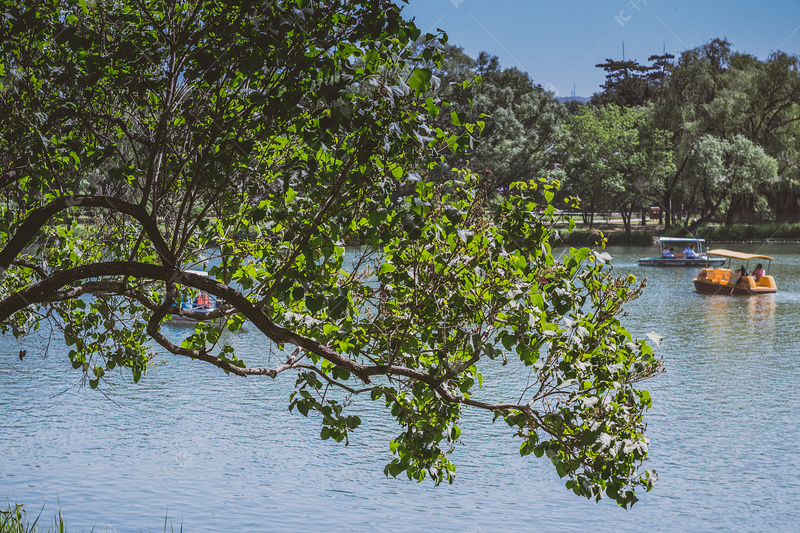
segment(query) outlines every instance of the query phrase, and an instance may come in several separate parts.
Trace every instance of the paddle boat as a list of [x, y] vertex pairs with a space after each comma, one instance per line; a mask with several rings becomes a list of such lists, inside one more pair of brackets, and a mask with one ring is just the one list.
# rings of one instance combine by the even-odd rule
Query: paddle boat
[[[709, 256], [716, 256], [722, 258], [724, 266], [719, 268], [708, 266], [702, 270], [693, 281], [696, 291], [701, 292], [719, 294], [742, 294], [751, 295], [776, 293], [777, 289], [773, 276], [769, 275], [769, 269], [774, 258], [765, 255], [749, 254], [721, 249], [714, 249], [707, 252]], [[766, 271], [761, 268], [751, 274], [749, 270], [749, 261], [759, 259], [768, 261]], [[732, 260], [743, 261], [742, 266], [737, 271], [731, 268]], [[762, 266], [759, 262], [758, 267]]]
[[[659, 248], [662, 252], [661, 256], [657, 257], [643, 258], [638, 260], [639, 266], [697, 266], [720, 265], [724, 264], [724, 259], [713, 258], [709, 258], [705, 249], [705, 239], [696, 238], [660, 237], [657, 241]], [[676, 249], [683, 250], [679, 253], [671, 250]], [[688, 250], [694, 250], [693, 254], [686, 252]]]
[[[206, 314], [217, 309], [222, 306], [222, 301], [201, 290], [195, 297], [190, 300], [181, 301], [180, 304], [174, 304], [170, 321], [173, 323], [183, 323], [194, 324], [198, 322], [205, 322], [201, 319], [199, 320], [177, 314], [180, 310]], [[208, 277], [208, 273], [203, 271], [198, 271], [188, 270], [187, 272], [204, 277]]]

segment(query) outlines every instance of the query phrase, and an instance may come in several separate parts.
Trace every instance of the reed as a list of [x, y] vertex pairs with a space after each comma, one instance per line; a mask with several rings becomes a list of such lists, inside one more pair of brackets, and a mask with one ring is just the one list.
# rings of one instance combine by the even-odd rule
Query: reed
[[[52, 522], [48, 526], [40, 525], [40, 521], [44, 507], [38, 512], [35, 518], [29, 515], [22, 504], [14, 503], [16, 504], [7, 504], [5, 508], [0, 509], [0, 533], [67, 533], [68, 529], [60, 508], [53, 518]], [[163, 529], [164, 533], [177, 533], [165, 514], [164, 524]], [[182, 533], [182, 523], [178, 529], [178, 533]], [[90, 531], [94, 532], [94, 528]]]

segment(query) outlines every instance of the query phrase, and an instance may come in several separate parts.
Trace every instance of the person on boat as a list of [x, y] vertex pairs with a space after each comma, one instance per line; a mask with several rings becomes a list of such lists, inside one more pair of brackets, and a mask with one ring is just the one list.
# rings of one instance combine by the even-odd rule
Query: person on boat
[[738, 276], [736, 283], [738, 283], [743, 280], [744, 277], [749, 275], [744, 265], [741, 265], [740, 269], [737, 270]]
[[758, 263], [753, 273], [753, 274], [754, 279], [757, 283], [759, 279], [765, 275], [765, 272], [761, 263]]
[[197, 307], [201, 309], [206, 309], [210, 308], [210, 300], [208, 294], [202, 291], [197, 297], [196, 302]]
[[667, 258], [673, 258], [674, 256], [674, 248], [665, 249], [667, 248], [665, 248], [662, 253], [662, 257]]
[[694, 248], [694, 244], [689, 244], [683, 251], [684, 256], [687, 258], [692, 259], [696, 257], [696, 254]]

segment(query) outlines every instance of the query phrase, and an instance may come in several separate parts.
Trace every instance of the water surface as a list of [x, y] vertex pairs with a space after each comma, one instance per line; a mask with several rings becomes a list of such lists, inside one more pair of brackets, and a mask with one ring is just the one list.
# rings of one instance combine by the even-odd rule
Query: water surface
[[[115, 386], [104, 394], [76, 386], [80, 376], [68, 364], [66, 349], [54, 343], [46, 359], [28, 345], [28, 357], [19, 362], [19, 343], [10, 336], [0, 337], [0, 501], [19, 501], [34, 513], [43, 508], [46, 520], [60, 507], [72, 531], [162, 531], [165, 518], [185, 531], [448, 531], [459, 532], [554, 531], [731, 531], [795, 530], [800, 519], [800, 430], [798, 426], [800, 367], [800, 250], [795, 246], [736, 246], [737, 250], [775, 255], [773, 270], [780, 293], [760, 297], [702, 295], [694, 292], [690, 281], [699, 269], [638, 267], [635, 259], [655, 253], [649, 248], [610, 248], [617, 272], [649, 279], [644, 295], [630, 306], [624, 324], [639, 337], [653, 330], [665, 337], [659, 352], [668, 371], [646, 383], [656, 402], [649, 415], [650, 463], [661, 479], [629, 512], [604, 499], [599, 505], [568, 493], [547, 460], [518, 456], [519, 445], [503, 423], [493, 424], [489, 415], [473, 409], [466, 414], [461, 445], [452, 457], [458, 466], [456, 484], [447, 487], [384, 477], [382, 469], [392, 458], [387, 443], [399, 430], [379, 406], [358, 399], [354, 404], [364, 422], [347, 447], [319, 439], [319, 420], [288, 413], [286, 408], [295, 378], [288, 373], [275, 380], [231, 377], [205, 364], [166, 355], [135, 386], [124, 373], [112, 377]], [[261, 336], [253, 331], [228, 338], [251, 365], [276, 360]], [[517, 381], [510, 366], [485, 372], [490, 387], [480, 393], [488, 397]], [[188, 330], [175, 328], [169, 334], [178, 337]]]

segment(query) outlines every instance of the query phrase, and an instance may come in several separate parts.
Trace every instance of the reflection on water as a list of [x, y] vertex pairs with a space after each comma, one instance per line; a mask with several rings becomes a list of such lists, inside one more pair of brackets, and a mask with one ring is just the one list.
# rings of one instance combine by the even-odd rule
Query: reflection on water
[[738, 338], [744, 336], [771, 336], [774, 331], [777, 294], [758, 295], [758, 296], [711, 294], [699, 294], [701, 301], [699, 308], [701, 312], [698, 316], [697, 333], [707, 337], [709, 343], [719, 350], [723, 350]]
[[[439, 487], [385, 478], [381, 469], [392, 458], [387, 442], [400, 431], [379, 405], [357, 398], [354, 404], [364, 422], [347, 447], [319, 439], [319, 421], [288, 413], [285, 405], [295, 379], [287, 375], [275, 380], [231, 377], [200, 362], [165, 356], [166, 364], [153, 367], [137, 386], [127, 376], [111, 375], [110, 399], [95, 391], [74, 387], [78, 378], [66, 360], [66, 349], [54, 346], [45, 360], [30, 349], [23, 363], [18, 359], [19, 344], [11, 337], [0, 337], [0, 498], [24, 502], [31, 511], [44, 507], [44, 519], [60, 504], [73, 530], [120, 531], [162, 530], [165, 515], [188, 531], [629, 531], [794, 530], [800, 517], [800, 456], [797, 452], [800, 368], [800, 256], [796, 247], [735, 247], [739, 250], [776, 256], [772, 269], [780, 292], [759, 297], [696, 294], [691, 281], [700, 269], [637, 267], [636, 258], [653, 255], [649, 248], [611, 248], [616, 272], [649, 279], [642, 298], [631, 304], [623, 323], [639, 337], [653, 330], [665, 337], [659, 351], [668, 371], [646, 384], [656, 402], [648, 420], [651, 460], [661, 479], [628, 513], [607, 501], [596, 504], [571, 495], [546, 460], [518, 456], [519, 442], [482, 412], [467, 411], [460, 445], [453, 456], [458, 468], [456, 484]], [[256, 331], [225, 336], [250, 364], [265, 364], [278, 356]], [[486, 370], [487, 397], [515, 382], [512, 365]], [[173, 339], [186, 334], [186, 328], [169, 328]]]
[[774, 331], [776, 304], [776, 294], [766, 295], [746, 298], [750, 324], [754, 325], [758, 329], [760, 334], [770, 334]]

